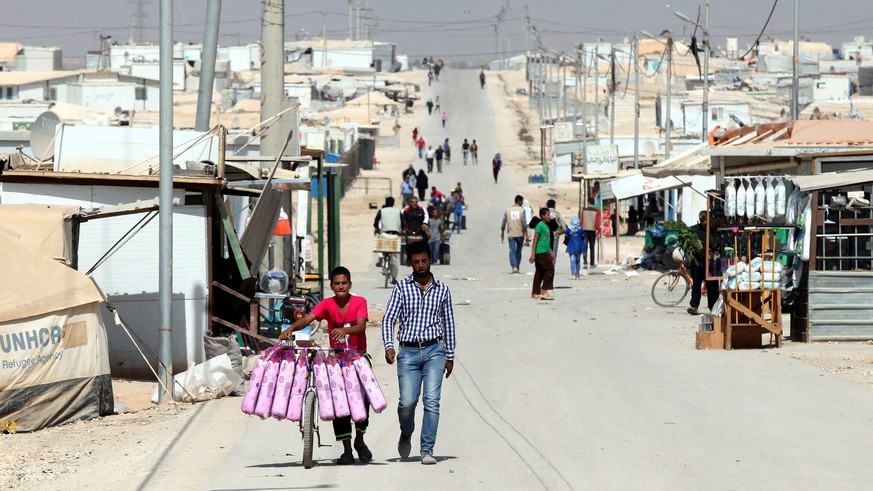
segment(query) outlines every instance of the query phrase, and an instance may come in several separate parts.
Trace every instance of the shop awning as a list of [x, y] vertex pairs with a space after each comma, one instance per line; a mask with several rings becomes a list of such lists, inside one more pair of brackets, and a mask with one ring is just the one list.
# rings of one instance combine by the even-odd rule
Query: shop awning
[[791, 176], [790, 179], [795, 185], [803, 191], [811, 191], [849, 186], [868, 183], [873, 183], [873, 170], [857, 170], [843, 172], [801, 176]]
[[670, 176], [706, 175], [710, 175], [711, 169], [711, 156], [700, 154], [706, 145], [702, 143], [693, 147], [682, 153], [661, 162], [653, 166], [644, 168], [642, 170], [643, 175], [658, 178], [662, 178]]
[[660, 178], [646, 176], [637, 171], [633, 174], [611, 180], [601, 185], [601, 197], [604, 199], [617, 199], [622, 200], [650, 193], [679, 188], [690, 185], [690, 176], [681, 177], [677, 176], [671, 176]]

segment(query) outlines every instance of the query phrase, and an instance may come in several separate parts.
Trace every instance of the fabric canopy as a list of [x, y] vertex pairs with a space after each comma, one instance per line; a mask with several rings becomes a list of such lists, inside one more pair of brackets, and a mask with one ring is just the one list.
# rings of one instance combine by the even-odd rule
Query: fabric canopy
[[601, 186], [601, 197], [604, 199], [617, 199], [622, 200], [654, 192], [658, 192], [683, 187], [690, 184], [690, 178], [683, 179], [675, 176], [660, 178], [649, 177], [637, 172], [637, 173], [608, 181]]

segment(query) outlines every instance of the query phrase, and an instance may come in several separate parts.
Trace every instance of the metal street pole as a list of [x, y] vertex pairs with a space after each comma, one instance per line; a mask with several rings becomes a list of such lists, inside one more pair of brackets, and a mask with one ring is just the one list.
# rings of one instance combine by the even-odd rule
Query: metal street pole
[[672, 62], [673, 40], [671, 35], [667, 41], [667, 57], [666, 55], [667, 69], [666, 96], [666, 106], [664, 112], [666, 120], [665, 123], [665, 160], [670, 158], [670, 145], [672, 124], [671, 121], [671, 110], [672, 66]]
[[598, 54], [599, 48], [599, 44], [595, 44], [595, 51], [593, 54], [595, 81], [595, 96], [594, 101], [595, 123], [595, 142], [598, 146], [600, 144], [599, 125], [599, 58]]
[[799, 116], [799, 76], [798, 72], [799, 56], [799, 0], [795, 0], [794, 5], [794, 34], [793, 49], [793, 85], [792, 90], [791, 113], [792, 120], [797, 120]]
[[611, 60], [611, 87], [610, 91], [611, 95], [610, 100], [611, 107], [610, 108], [610, 145], [614, 145], [615, 127], [615, 103], [616, 81], [615, 51], [615, 49], [611, 45], [610, 62]]
[[[173, 391], [172, 342], [172, 288], [173, 264], [172, 260], [173, 242], [173, 78], [173, 0], [160, 0], [160, 25], [159, 64], [160, 81], [159, 86], [159, 159], [160, 164], [159, 181], [159, 356], [160, 363], [159, 378], [167, 390]], [[158, 403], [163, 402], [166, 396], [172, 399], [172, 392], [166, 394], [164, 389], [159, 389]]]
[[587, 52], [586, 54], [584, 44], [581, 44], [582, 67], [583, 73], [582, 104], [583, 136], [582, 148], [583, 158], [583, 165], [587, 160], [588, 125], [588, 114], [587, 91], [588, 69]]
[[206, 20], [203, 47], [201, 58], [201, 65], [195, 123], [195, 130], [203, 132], [209, 130], [214, 81], [220, 20], [221, 0], [208, 0], [206, 14]]
[[705, 0], [704, 26], [703, 30], [704, 40], [704, 86], [702, 112], [702, 142], [708, 141], [709, 99], [709, 69], [710, 47], [709, 24], [709, 12], [710, 0]]
[[640, 99], [639, 86], [639, 40], [635, 35], [633, 42], [634, 44], [632, 58], [634, 65], [635, 102], [634, 135], [634, 169], [640, 169], [639, 152]]

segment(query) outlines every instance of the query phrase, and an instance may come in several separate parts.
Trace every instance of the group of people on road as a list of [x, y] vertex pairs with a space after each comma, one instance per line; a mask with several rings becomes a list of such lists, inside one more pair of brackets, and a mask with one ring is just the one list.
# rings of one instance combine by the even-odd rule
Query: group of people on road
[[[432, 252], [424, 242], [414, 242], [407, 247], [413, 274], [395, 283], [381, 325], [381, 334], [385, 360], [390, 365], [397, 364], [399, 395], [397, 410], [400, 433], [397, 448], [400, 458], [408, 458], [412, 447], [411, 438], [415, 428], [415, 411], [420, 398], [423, 404], [422, 426], [419, 444], [421, 465], [433, 465], [437, 463], [434, 453], [439, 418], [442, 381], [452, 375], [456, 344], [455, 325], [451, 293], [447, 285], [434, 277], [430, 270]], [[320, 301], [315, 308], [280, 334], [280, 339], [290, 339], [293, 333], [317, 321], [326, 321], [330, 347], [338, 352], [350, 348], [362, 353], [372, 366], [372, 358], [368, 352], [366, 325], [369, 319], [367, 299], [351, 293], [353, 285], [351, 272], [343, 266], [337, 266], [329, 273], [330, 288], [334, 296]], [[366, 399], [366, 419], [354, 423], [354, 440], [352, 436], [352, 419], [348, 416], [334, 419], [332, 423], [336, 440], [343, 445], [343, 451], [336, 462], [337, 466], [355, 464], [354, 450], [360, 463], [370, 463], [374, 456], [364, 440], [369, 424], [369, 403]]]
[[[554, 296], [549, 292], [554, 289], [554, 277], [557, 254], [562, 241], [569, 258], [570, 264], [571, 279], [577, 280], [581, 278], [581, 268], [595, 267], [594, 250], [599, 213], [592, 207], [583, 210], [582, 216], [571, 216], [569, 225], [557, 208], [554, 198], [541, 205], [535, 216], [529, 202], [520, 195], [516, 195], [513, 206], [505, 210], [501, 223], [500, 232], [501, 243], [508, 239], [509, 245], [509, 260], [512, 274], [519, 274], [523, 247], [530, 246], [531, 250], [529, 261], [535, 268], [531, 297], [535, 300], [553, 300]], [[594, 215], [587, 214], [594, 210]]]

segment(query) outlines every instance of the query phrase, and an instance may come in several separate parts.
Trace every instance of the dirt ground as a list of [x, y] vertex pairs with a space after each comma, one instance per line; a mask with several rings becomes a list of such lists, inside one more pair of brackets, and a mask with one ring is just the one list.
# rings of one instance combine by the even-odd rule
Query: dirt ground
[[[133, 489], [141, 476], [158, 471], [154, 466], [179, 434], [191, 431], [192, 416], [206, 410], [214, 410], [216, 414], [231, 414], [239, 409], [240, 398], [229, 398], [193, 405], [151, 404], [150, 399], [155, 383], [115, 380], [113, 386], [119, 414], [90, 421], [83, 421], [26, 434], [0, 434], [4, 463], [0, 476], [0, 489], [69, 489], [83, 487]], [[781, 350], [775, 350], [779, 355], [792, 357], [865, 387], [873, 388], [873, 343], [822, 343], [804, 344], [787, 341]], [[370, 250], [373, 205], [380, 206], [388, 189], [374, 184], [366, 194], [362, 186], [355, 187], [342, 202], [342, 260], [353, 271], [364, 271], [373, 267], [374, 257]], [[506, 164], [501, 177], [513, 180], [519, 192], [536, 204], [554, 197], [565, 215], [572, 214], [578, 205], [578, 187], [577, 183], [528, 184], [527, 175], [541, 172], [535, 150], [517, 138], [505, 138], [500, 150]], [[535, 126], [535, 116], [528, 110], [524, 97], [515, 95], [515, 89], [526, 86], [522, 71], [492, 74], [487, 89], [494, 109], [500, 135], [519, 135], [523, 127], [530, 133]], [[412, 128], [421, 124], [427, 113], [417, 105], [415, 112], [402, 116], [400, 146], [396, 149], [377, 149], [378, 166], [363, 177], [389, 177], [394, 188], [392, 194], [399, 195], [400, 172], [411, 162], [421, 165], [410, 142]], [[608, 267], [599, 268], [592, 287], [601, 282], [625, 282], [625, 288], [648, 289], [654, 278], [654, 273], [601, 275]], [[198, 433], [204, 445], [223, 441], [243, 432], [245, 427], [223, 425], [220, 420], [211, 422], [214, 426]], [[622, 238], [622, 255], [638, 253], [641, 245], [639, 238]], [[204, 455], [202, 473], [209, 473], [210, 462], [221, 462], [225, 448], [218, 444], [218, 454]], [[423, 72], [409, 75], [426, 86]], [[615, 258], [611, 249], [606, 252], [606, 259]], [[651, 304], [645, 310], [658, 308]]]

